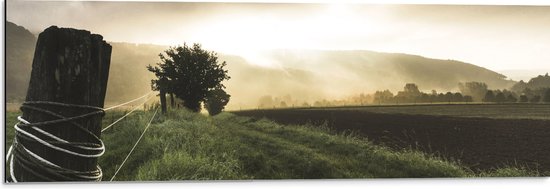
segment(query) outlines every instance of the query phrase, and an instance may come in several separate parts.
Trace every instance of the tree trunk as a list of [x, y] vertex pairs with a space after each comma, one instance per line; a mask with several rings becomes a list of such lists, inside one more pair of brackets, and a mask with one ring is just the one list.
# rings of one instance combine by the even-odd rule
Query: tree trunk
[[160, 97], [161, 107], [162, 113], [166, 113], [167, 109], [166, 98], [166, 94], [164, 90], [162, 89], [160, 89]]
[[174, 95], [173, 93], [170, 93], [170, 96], [171, 108], [175, 108], [175, 104]]
[[[45, 101], [92, 106], [103, 108], [109, 71], [111, 51], [112, 47], [104, 41], [102, 35], [92, 34], [88, 31], [53, 26], [46, 29], [39, 35], [34, 56], [29, 88], [27, 92], [26, 101]], [[29, 140], [17, 135], [17, 140], [32, 152], [57, 165], [70, 169], [84, 171], [92, 171], [97, 169], [97, 158], [85, 158], [57, 151], [51, 148], [45, 147], [37, 142]], [[69, 123], [61, 123], [42, 128], [46, 131], [68, 141], [83, 142], [91, 142], [93, 139], [82, 136], [82, 132]], [[21, 162], [14, 161], [14, 171], [17, 180], [25, 182], [34, 181], [47, 181], [21, 166]], [[59, 119], [55, 117], [29, 109], [21, 108], [23, 113], [22, 117], [31, 123], [41, 122]], [[100, 138], [102, 114], [88, 119], [75, 121]], [[67, 117], [78, 116], [89, 112], [89, 110], [76, 109], [67, 107], [49, 106], [40, 106], [40, 107]], [[37, 167], [34, 171], [40, 172], [41, 167]]]

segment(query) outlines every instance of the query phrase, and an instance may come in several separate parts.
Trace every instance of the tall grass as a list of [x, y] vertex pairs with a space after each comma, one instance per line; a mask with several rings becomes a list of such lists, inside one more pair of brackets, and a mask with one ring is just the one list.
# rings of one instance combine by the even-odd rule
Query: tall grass
[[[373, 144], [364, 138], [351, 134], [336, 133], [325, 127], [314, 125], [302, 125], [284, 126], [265, 119], [258, 120], [225, 113], [212, 117], [183, 110], [171, 110], [166, 114], [157, 114], [145, 136], [116, 176], [116, 181], [151, 180], [199, 180], [232, 179], [315, 179], [346, 178], [410, 178], [433, 177], [516, 176], [538, 176], [538, 173], [524, 169], [509, 167], [477, 174], [458, 164], [413, 150], [397, 151]], [[104, 172], [104, 180], [110, 179], [145, 128], [153, 113], [148, 111], [137, 111], [102, 134], [108, 151], [98, 160]], [[8, 112], [7, 128], [7, 145], [11, 144], [15, 112]], [[115, 112], [105, 116], [103, 126], [107, 125], [124, 112]]]
[[[164, 115], [160, 115], [153, 123], [145, 137], [127, 163], [115, 180], [166, 180], [213, 179], [305, 179], [328, 178], [366, 178], [443, 177], [502, 176], [532, 176], [532, 173], [523, 169], [501, 169], [476, 175], [471, 171], [455, 163], [446, 161], [417, 151], [393, 151], [387, 148], [375, 145], [363, 138], [350, 134], [338, 134], [325, 127], [310, 125], [282, 126], [266, 119], [257, 120], [226, 113], [211, 117], [182, 110], [173, 110]], [[113, 157], [105, 155], [100, 163], [105, 167], [114, 167], [121, 162], [124, 155], [115, 152], [121, 149], [127, 152], [146, 124], [147, 119], [145, 118], [134, 123], [124, 122], [113, 131], [103, 134], [107, 145], [112, 143], [111, 152]], [[145, 117], [151, 117], [151, 112], [139, 112]], [[105, 168], [107, 178], [112, 172], [109, 168]], [[111, 141], [109, 136], [117, 138], [117, 141]], [[121, 135], [133, 137], [116, 137]]]

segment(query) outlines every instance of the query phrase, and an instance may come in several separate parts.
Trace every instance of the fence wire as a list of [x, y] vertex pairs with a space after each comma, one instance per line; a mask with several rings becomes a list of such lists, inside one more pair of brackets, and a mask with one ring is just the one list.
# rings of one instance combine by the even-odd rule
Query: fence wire
[[122, 116], [118, 119], [106, 127], [101, 130], [101, 132], [103, 132], [107, 130], [113, 126], [126, 117], [143, 105], [149, 101], [152, 97], [153, 97], [155, 96], [150, 96], [150, 97], [146, 99], [143, 103], [137, 106], [129, 112]]
[[[104, 154], [105, 150], [105, 146], [100, 138], [86, 129], [81, 125], [75, 122], [84, 119], [89, 119], [96, 116], [103, 116], [105, 111], [114, 109], [137, 101], [144, 98], [148, 97], [145, 101], [100, 131], [102, 132], [108, 129], [126, 117], [153, 98], [153, 90], [144, 95], [132, 100], [107, 108], [102, 108], [84, 105], [70, 104], [46, 101], [36, 101], [24, 102], [20, 108], [48, 115], [59, 118], [54, 120], [32, 123], [26, 120], [22, 117], [18, 116], [18, 123], [14, 125], [16, 132], [16, 136], [6, 155], [6, 164], [9, 170], [9, 175], [8, 182], [18, 182], [17, 178], [17, 174], [14, 170], [14, 163], [37, 178], [47, 181], [72, 181], [79, 180], [100, 181], [103, 175], [101, 169], [98, 165], [95, 170], [89, 171], [82, 171], [70, 169], [56, 164], [50, 160], [37, 154], [24, 144], [29, 142], [21, 143], [21, 140], [25, 141], [34, 142], [44, 147], [52, 149], [62, 153], [85, 158], [97, 158]], [[90, 138], [94, 139], [94, 142], [76, 142], [65, 139], [48, 132], [42, 128], [56, 126], [59, 124], [71, 124]], [[43, 107], [53, 107], [64, 108], [83, 109], [89, 112], [82, 115], [71, 117], [65, 117]], [[113, 179], [124, 164], [139, 142], [155, 117], [158, 110], [157, 108], [146, 128], [111, 180]]]
[[114, 174], [110, 180], [111, 181], [113, 181], [116, 176], [121, 169], [124, 165], [126, 161], [127, 161], [129, 157], [133, 152], [136, 147], [139, 143], [140, 141], [143, 137], [154, 119], [157, 113], [159, 108], [157, 108], [154, 113], [143, 132], [134, 145], [123, 161]]
[[152, 91], [144, 95], [135, 99], [129, 101], [118, 105], [112, 106], [108, 108], [104, 108], [103, 110], [105, 111], [120, 107], [125, 105], [136, 101], [143, 98], [147, 97], [147, 96], [152, 94], [154, 92]]

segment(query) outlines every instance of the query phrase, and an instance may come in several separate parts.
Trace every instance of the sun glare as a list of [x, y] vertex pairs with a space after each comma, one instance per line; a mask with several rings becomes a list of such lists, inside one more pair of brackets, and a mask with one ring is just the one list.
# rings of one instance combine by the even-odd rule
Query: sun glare
[[281, 18], [274, 15], [252, 17], [248, 15], [233, 15], [197, 25], [193, 31], [191, 40], [203, 44], [206, 48], [210, 48], [221, 53], [233, 54], [241, 56], [246, 59], [251, 63], [261, 66], [277, 66], [275, 62], [270, 62], [267, 58], [262, 58], [261, 51], [273, 49], [341, 49], [345, 40], [339, 40], [343, 38], [354, 38], [371, 34], [374, 27], [369, 19], [364, 17], [359, 17], [350, 10], [351, 5], [343, 4], [327, 4], [324, 8], [318, 11], [313, 14], [290, 20]]

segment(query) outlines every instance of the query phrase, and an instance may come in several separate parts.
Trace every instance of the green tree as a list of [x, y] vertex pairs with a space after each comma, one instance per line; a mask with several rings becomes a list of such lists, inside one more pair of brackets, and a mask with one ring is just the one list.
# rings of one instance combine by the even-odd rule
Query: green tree
[[473, 98], [471, 97], [472, 96], [467, 95], [463, 96], [463, 101], [466, 102], [473, 102]]
[[185, 44], [182, 46], [172, 47], [165, 51], [166, 56], [162, 54], [159, 54], [161, 62], [154, 67], [150, 65], [146, 68], [157, 75], [157, 79], [152, 80], [153, 90], [160, 88], [159, 84], [163, 83], [158, 81], [163, 78], [168, 79], [168, 91], [176, 95], [176, 97], [182, 100], [185, 107], [193, 111], [198, 112], [201, 108], [200, 104], [205, 101], [209, 92], [216, 89], [224, 89], [225, 87], [221, 82], [230, 78], [224, 68], [226, 62], [219, 63], [218, 58], [216, 53], [202, 49], [200, 44], [193, 44], [191, 47]]
[[520, 97], [520, 98], [519, 102], [524, 103], [528, 102], [528, 97], [526, 95], [522, 94]]
[[495, 96], [493, 92], [494, 91], [488, 90], [485, 95], [482, 101], [485, 102], [495, 102]]
[[376, 91], [374, 95], [374, 99], [375, 103], [384, 103], [389, 101], [394, 97], [393, 93], [388, 90], [383, 90], [385, 91]]
[[506, 98], [503, 92], [498, 91], [496, 95], [495, 96], [495, 102], [500, 103], [502, 103], [506, 101]]
[[441, 93], [439, 93], [436, 98], [436, 102], [446, 102], [447, 100], [445, 94]]
[[545, 97], [541, 100], [546, 103], [550, 103], [550, 88], [549, 88], [545, 90], [544, 96]]
[[416, 97], [420, 95], [422, 93], [419, 90], [417, 85], [413, 83], [407, 83], [404, 88], [404, 92], [408, 95], [406, 96], [412, 97]]
[[398, 91], [397, 95], [394, 98], [400, 102], [410, 102], [408, 103], [416, 102], [419, 98], [421, 96], [421, 92], [419, 90], [417, 85], [413, 83], [408, 83], [404, 86], [404, 90], [402, 91]]
[[452, 94], [454, 93], [448, 92], [446, 93], [445, 94], [445, 102], [449, 102], [449, 104], [452, 100], [454, 95]]
[[465, 83], [459, 83], [458, 85], [459, 89], [463, 95], [464, 95], [473, 96], [471, 97], [475, 100], [473, 101], [482, 101], [484, 96], [487, 92], [488, 91], [488, 87], [487, 84], [480, 82], [467, 82]]
[[530, 100], [531, 103], [537, 103], [541, 101], [541, 96], [539, 95], [534, 95]]
[[513, 95], [512, 94], [508, 94], [508, 96], [506, 98], [506, 102], [510, 102], [513, 103], [517, 102], [518, 99]]
[[453, 96], [452, 101], [455, 102], [463, 102], [464, 100], [464, 98], [462, 94], [457, 92], [458, 93], [454, 93]]
[[283, 108], [287, 108], [288, 106], [286, 102], [285, 101], [281, 101], [280, 103], [280, 107]]
[[226, 93], [223, 89], [220, 88], [216, 88], [216, 89], [209, 91], [205, 102], [204, 103], [205, 108], [207, 109], [210, 115], [216, 115], [222, 112], [225, 107], [229, 101], [230, 97], [230, 95]]

